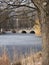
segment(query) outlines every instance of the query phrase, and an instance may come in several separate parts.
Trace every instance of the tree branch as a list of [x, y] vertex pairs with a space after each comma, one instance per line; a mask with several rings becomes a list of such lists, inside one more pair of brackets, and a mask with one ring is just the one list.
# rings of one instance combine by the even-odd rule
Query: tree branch
[[31, 1], [37, 9], [38, 11], [39, 9], [38, 7], [33, 0], [31, 0]]
[[38, 10], [37, 9], [37, 8], [26, 5], [20, 5], [8, 4], [8, 5], [12, 6], [16, 6], [16, 8], [22, 7], [26, 7], [34, 9]]

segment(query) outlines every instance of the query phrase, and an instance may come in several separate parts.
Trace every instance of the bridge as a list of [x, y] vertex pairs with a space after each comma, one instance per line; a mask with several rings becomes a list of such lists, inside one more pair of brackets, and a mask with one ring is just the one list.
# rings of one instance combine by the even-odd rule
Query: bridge
[[[35, 30], [34, 32], [33, 28], [29, 29], [22, 29], [16, 30], [15, 28], [15, 32], [18, 33], [35, 33]], [[11, 31], [12, 31], [12, 30], [11, 29]]]
[[31, 28], [26, 29], [28, 28], [24, 29], [26, 28], [22, 29], [11, 29], [7, 31], [2, 29], [1, 28], [1, 33], [0, 31], [1, 35], [3, 32], [3, 34], [10, 33], [15, 33], [22, 34], [20, 33], [29, 34], [34, 34], [38, 36], [41, 36], [41, 34], [40, 30], [35, 29]]
[[35, 33], [34, 29], [33, 28], [29, 29], [24, 29], [26, 28], [22, 29], [11, 29], [8, 31], [4, 30], [6, 29], [1, 29], [0, 32], [3, 33]]

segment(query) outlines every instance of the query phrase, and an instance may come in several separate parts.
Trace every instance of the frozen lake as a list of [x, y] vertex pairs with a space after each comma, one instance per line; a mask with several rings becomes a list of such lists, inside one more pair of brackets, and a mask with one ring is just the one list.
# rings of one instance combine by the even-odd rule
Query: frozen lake
[[42, 42], [41, 37], [39, 37], [34, 34], [3, 34], [5, 35], [0, 35], [0, 45], [24, 45], [35, 44], [35, 45], [38, 44], [42, 44]]

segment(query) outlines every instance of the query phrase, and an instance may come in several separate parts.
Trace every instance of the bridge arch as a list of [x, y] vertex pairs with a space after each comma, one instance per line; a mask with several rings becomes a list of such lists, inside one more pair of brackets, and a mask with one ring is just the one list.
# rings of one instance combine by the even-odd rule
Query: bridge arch
[[35, 31], [31, 30], [30, 32], [31, 34], [35, 34]]
[[23, 29], [21, 33], [26, 33], [28, 32], [24, 30]]

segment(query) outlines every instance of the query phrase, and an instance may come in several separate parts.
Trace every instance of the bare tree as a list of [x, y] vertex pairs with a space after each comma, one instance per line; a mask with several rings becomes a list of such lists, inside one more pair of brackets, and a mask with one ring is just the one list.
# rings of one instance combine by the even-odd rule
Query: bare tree
[[[28, 14], [32, 13], [33, 12], [36, 11], [37, 9], [36, 7], [30, 6], [31, 2], [30, 0], [2, 0], [0, 1], [1, 8], [0, 9], [2, 10], [2, 14], [0, 15], [0, 23], [2, 27], [3, 23], [6, 24], [6, 22], [8, 22], [8, 19], [10, 21], [9, 24], [7, 23], [7, 25], [9, 25], [11, 27], [12, 26], [13, 27], [14, 26], [15, 27], [15, 24], [12, 23], [12, 21], [14, 22], [16, 22], [16, 18], [18, 18], [20, 22], [22, 20], [22, 21], [28, 21], [28, 25], [27, 22], [23, 22], [23, 23], [26, 23], [24, 25], [22, 24], [22, 27], [31, 27], [29, 25], [31, 25], [33, 28], [34, 22], [33, 22], [33, 25], [31, 25], [32, 21], [34, 20], [32, 19], [34, 15], [31, 16], [28, 16]], [[15, 18], [15, 21], [11, 19], [14, 19]], [[29, 21], [31, 22], [30, 24], [29, 24]], [[4, 28], [4, 25], [3, 28]], [[21, 10], [21, 9], [23, 9]], [[20, 18], [22, 18], [20, 19]], [[26, 16], [27, 15], [27, 16]], [[5, 22], [6, 21], [6, 22]], [[4, 22], [5, 22], [5, 23]], [[12, 25], [11, 25], [12, 24]]]
[[41, 25], [42, 30], [42, 34], [43, 44], [42, 46], [43, 48], [42, 52], [43, 56], [43, 60], [42, 65], [49, 65], [49, 11], [48, 13], [49, 9], [49, 0], [32, 0], [32, 1], [38, 9], [40, 17], [39, 16]]

